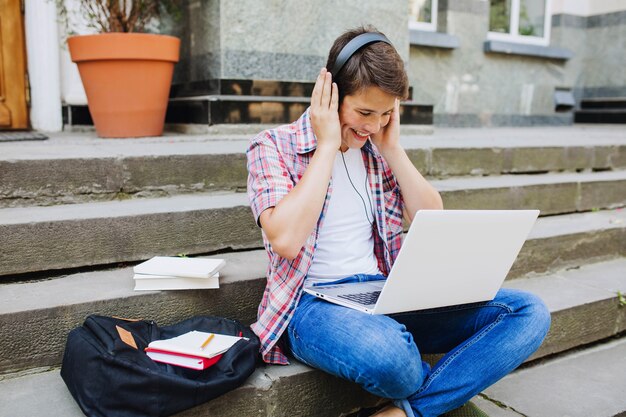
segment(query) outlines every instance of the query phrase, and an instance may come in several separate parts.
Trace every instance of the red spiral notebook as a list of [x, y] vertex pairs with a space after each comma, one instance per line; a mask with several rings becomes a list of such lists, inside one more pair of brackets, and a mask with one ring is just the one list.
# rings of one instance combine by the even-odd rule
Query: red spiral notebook
[[172, 338], [153, 341], [145, 348], [147, 355], [151, 358], [156, 361], [189, 368], [202, 370], [216, 363], [223, 354], [242, 338], [241, 336], [235, 336], [204, 332], [194, 330]]
[[197, 370], [203, 370], [217, 363], [222, 356], [222, 354], [209, 358], [179, 353], [173, 353], [169, 351], [165, 351], [148, 347], [144, 350], [150, 358], [155, 361]]

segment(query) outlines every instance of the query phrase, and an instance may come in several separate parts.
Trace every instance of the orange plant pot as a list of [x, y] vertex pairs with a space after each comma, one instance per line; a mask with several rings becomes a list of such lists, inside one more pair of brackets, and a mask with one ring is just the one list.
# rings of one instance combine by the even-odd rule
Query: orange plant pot
[[94, 35], [74, 36], [67, 39], [72, 60], [77, 64], [87, 97], [88, 105], [98, 136], [114, 138], [124, 138], [162, 135], [174, 65], [179, 60], [180, 40], [171, 36], [137, 33], [107, 33]]

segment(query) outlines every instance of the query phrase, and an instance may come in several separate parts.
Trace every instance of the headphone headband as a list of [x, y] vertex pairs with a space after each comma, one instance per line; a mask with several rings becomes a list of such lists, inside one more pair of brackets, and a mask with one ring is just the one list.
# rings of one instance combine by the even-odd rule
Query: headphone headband
[[339, 53], [336, 60], [331, 73], [334, 77], [338, 74], [347, 61], [360, 49], [369, 44], [379, 42], [384, 42], [390, 45], [392, 45], [388, 38], [381, 34], [377, 33], [368, 32], [359, 35], [355, 37], [344, 46]]

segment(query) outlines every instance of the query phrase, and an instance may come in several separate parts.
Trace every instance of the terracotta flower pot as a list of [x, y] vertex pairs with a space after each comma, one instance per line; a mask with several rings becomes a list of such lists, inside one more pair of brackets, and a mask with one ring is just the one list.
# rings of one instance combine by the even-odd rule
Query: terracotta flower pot
[[162, 134], [174, 66], [179, 59], [180, 39], [171, 36], [137, 33], [108, 33], [102, 34], [69, 37], [68, 42], [72, 61], [77, 63], [81, 78], [87, 95], [88, 105], [98, 136], [116, 138], [129, 137], [158, 136]]

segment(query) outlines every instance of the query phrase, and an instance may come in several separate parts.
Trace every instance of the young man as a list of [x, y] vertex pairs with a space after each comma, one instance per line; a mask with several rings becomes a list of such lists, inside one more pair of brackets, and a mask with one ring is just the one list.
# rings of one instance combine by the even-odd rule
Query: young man
[[[399, 142], [399, 101], [407, 97], [408, 81], [401, 57], [384, 35], [372, 28], [359, 28], [345, 33], [334, 42], [325, 68], [321, 70], [315, 84], [309, 109], [294, 123], [263, 132], [251, 140], [248, 150], [248, 192], [253, 213], [263, 232], [264, 244], [269, 256], [267, 284], [253, 329], [261, 339], [263, 359], [269, 363], [286, 364], [285, 348], [302, 362], [357, 383], [373, 394], [394, 400], [394, 404], [377, 415], [384, 416], [437, 416], [458, 407], [517, 367], [539, 347], [549, 328], [550, 316], [544, 304], [535, 295], [513, 290], [502, 290], [489, 302], [389, 315], [371, 315], [316, 299], [302, 291], [304, 283], [328, 284], [334, 281], [384, 279], [388, 274], [401, 246], [403, 216], [410, 222], [419, 209], [443, 209], [441, 197], [412, 164]], [[447, 353], [433, 368], [421, 359], [422, 353]]]

